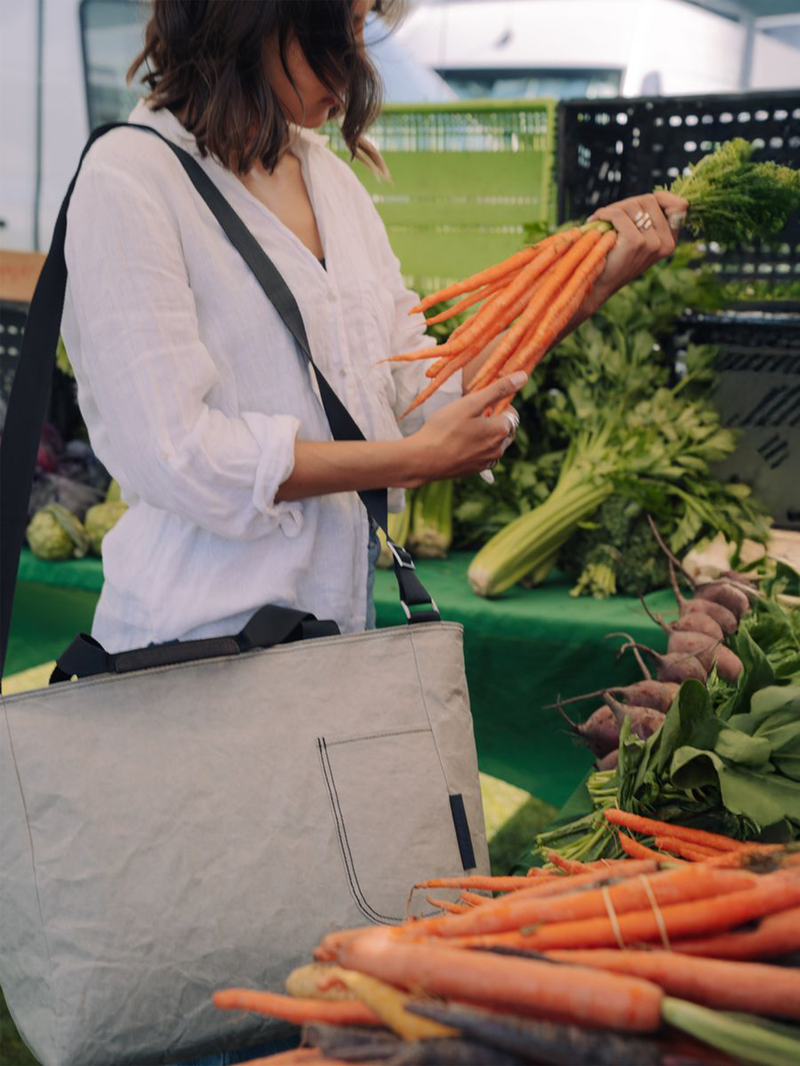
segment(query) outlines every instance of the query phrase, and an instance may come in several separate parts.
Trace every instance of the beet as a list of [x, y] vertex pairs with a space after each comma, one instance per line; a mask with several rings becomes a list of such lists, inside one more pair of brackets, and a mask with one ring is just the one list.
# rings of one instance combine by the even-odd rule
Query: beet
[[584, 723], [576, 723], [570, 720], [559, 706], [559, 711], [574, 733], [583, 740], [595, 756], [602, 757], [617, 748], [619, 737], [619, 726], [611, 709], [607, 706], [603, 706], [594, 711]]
[[604, 698], [607, 705], [612, 711], [617, 724], [620, 729], [626, 717], [631, 719], [631, 731], [641, 739], [646, 739], [654, 733], [664, 721], [665, 715], [661, 712], [652, 708], [620, 703], [611, 696], [607, 694]]
[[606, 688], [577, 696], [558, 702], [559, 707], [591, 698], [601, 697], [608, 693], [629, 703], [652, 708], [665, 712], [669, 709], [679, 687], [677, 684], [650, 679], [634, 682], [626, 686], [614, 687], [610, 686]]
[[672, 632], [686, 631], [704, 634], [713, 640], [722, 641], [725, 635], [720, 625], [709, 615], [703, 611], [690, 609], [675, 622], [668, 624]]
[[660, 681], [674, 682], [680, 684], [684, 681], [693, 678], [697, 679], [705, 683], [707, 679], [707, 672], [697, 658], [692, 655], [674, 652], [663, 655], [650, 648], [635, 642], [631, 642], [620, 649], [620, 653], [634, 646], [652, 656], [658, 664], [658, 677]]
[[619, 749], [617, 748], [604, 756], [596, 762], [596, 769], [600, 771], [616, 769], [619, 761]]
[[726, 681], [731, 682], [737, 681], [743, 669], [743, 663], [735, 653], [725, 646], [721, 646], [717, 649], [716, 658], [716, 665], [718, 674]]
[[694, 656], [702, 665], [706, 671], [710, 672], [714, 664], [719, 646], [719, 641], [710, 640], [704, 633], [684, 632], [671, 633], [668, 643], [668, 652]]
[[697, 587], [693, 603], [699, 600], [704, 600], [716, 603], [725, 607], [739, 620], [750, 608], [749, 600], [745, 592], [729, 581], [714, 581]]
[[678, 605], [681, 617], [692, 612], [703, 612], [713, 619], [720, 627], [725, 635], [730, 635], [738, 630], [738, 617], [727, 608], [721, 604], [708, 599], [697, 599], [687, 600], [682, 596], [678, 587], [674, 567], [670, 561], [670, 574], [672, 586]]

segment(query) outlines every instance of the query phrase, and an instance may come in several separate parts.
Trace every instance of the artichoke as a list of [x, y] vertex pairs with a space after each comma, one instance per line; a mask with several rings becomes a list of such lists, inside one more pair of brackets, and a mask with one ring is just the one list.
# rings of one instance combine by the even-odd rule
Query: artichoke
[[28, 525], [26, 533], [29, 545], [34, 555], [44, 560], [61, 560], [84, 557], [89, 547], [89, 538], [86, 530], [78, 518], [61, 505], [53, 503], [36, 512]]
[[94, 554], [100, 556], [103, 538], [114, 526], [122, 515], [127, 509], [127, 505], [123, 500], [107, 500], [92, 507], [86, 512], [85, 523], [91, 549]]

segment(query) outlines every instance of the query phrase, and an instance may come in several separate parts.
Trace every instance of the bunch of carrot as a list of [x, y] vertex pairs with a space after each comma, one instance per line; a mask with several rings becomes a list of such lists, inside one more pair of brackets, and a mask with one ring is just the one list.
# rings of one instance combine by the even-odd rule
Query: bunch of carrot
[[[616, 231], [606, 222], [597, 221], [550, 236], [499, 263], [426, 297], [410, 313], [424, 312], [437, 303], [461, 297], [451, 308], [427, 320], [429, 326], [453, 317], [479, 303], [482, 307], [458, 326], [442, 346], [392, 356], [390, 361], [436, 360], [426, 372], [432, 383], [420, 392], [405, 414], [422, 404], [455, 372], [464, 367], [504, 330], [509, 330], [470, 383], [469, 392], [485, 387], [500, 376], [522, 370], [529, 374], [556, 341], [601, 275], [609, 252], [616, 242]], [[496, 405], [495, 414], [511, 403], [509, 398]]]
[[800, 1061], [800, 1029], [793, 1033], [790, 1023], [800, 1021], [800, 971], [766, 961], [800, 950], [800, 853], [779, 847], [748, 844], [611, 810], [605, 815], [613, 826], [657, 838], [670, 856], [645, 848], [640, 857], [579, 863], [551, 853], [549, 867], [529, 870], [528, 876], [440, 878], [418, 883], [416, 890], [460, 889], [460, 903], [428, 897], [443, 913], [386, 928], [373, 927], [329, 933], [315, 951], [316, 962], [294, 972], [287, 982], [288, 995], [232, 989], [214, 995], [221, 1008], [249, 1010], [303, 1024], [306, 1041], [315, 1046], [269, 1063], [385, 1062], [393, 1066], [414, 1063], [663, 1063], [678, 1030], [723, 1054], [768, 1066]]

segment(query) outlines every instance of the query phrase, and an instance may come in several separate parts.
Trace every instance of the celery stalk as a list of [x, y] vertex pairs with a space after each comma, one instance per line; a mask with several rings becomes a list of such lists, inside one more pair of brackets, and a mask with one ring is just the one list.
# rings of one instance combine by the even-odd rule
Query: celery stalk
[[422, 485], [414, 494], [409, 544], [413, 553], [421, 557], [434, 558], [445, 558], [452, 542], [453, 483], [450, 479]]
[[[393, 542], [400, 546], [405, 546], [408, 539], [411, 525], [411, 516], [413, 503], [411, 491], [407, 491], [405, 508], [402, 512], [390, 513], [388, 517], [388, 529]], [[379, 528], [378, 535], [381, 546], [381, 552], [377, 564], [378, 568], [387, 569], [394, 565], [394, 558], [389, 550], [383, 530]]]
[[800, 1039], [766, 1025], [756, 1016], [717, 1011], [675, 998], [665, 996], [662, 1007], [662, 1015], [666, 1022], [738, 1060], [763, 1066], [795, 1066], [800, 1060]]

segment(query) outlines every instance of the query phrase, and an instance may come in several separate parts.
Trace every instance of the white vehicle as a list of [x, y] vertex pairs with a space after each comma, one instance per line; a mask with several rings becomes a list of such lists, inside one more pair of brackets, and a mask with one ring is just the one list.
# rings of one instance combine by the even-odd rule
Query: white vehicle
[[[47, 250], [58, 211], [91, 129], [105, 123], [125, 120], [140, 94], [139, 88], [125, 85], [125, 76], [132, 60], [142, 48], [142, 33], [149, 5], [138, 0], [0, 0], [0, 250]], [[456, 94], [435, 73], [421, 64], [375, 23], [366, 32], [371, 54], [383, 77], [389, 101], [428, 102], [456, 99]]]
[[[800, 5], [756, 0], [708, 0], [704, 3], [681, 0], [431, 0], [417, 5], [398, 31], [398, 38], [422, 63], [433, 68], [464, 98], [580, 97], [674, 95], [800, 86]], [[770, 15], [770, 11], [792, 8], [797, 14]]]

